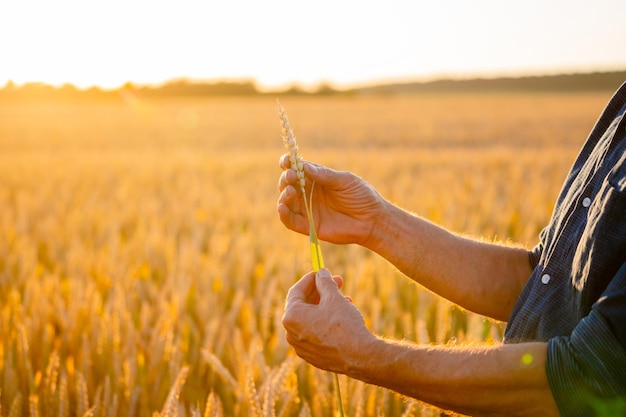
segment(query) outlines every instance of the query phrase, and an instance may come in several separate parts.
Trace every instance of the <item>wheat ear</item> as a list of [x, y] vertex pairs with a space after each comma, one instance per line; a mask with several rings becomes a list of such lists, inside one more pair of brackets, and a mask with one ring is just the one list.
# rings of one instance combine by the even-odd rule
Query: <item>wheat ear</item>
[[296, 138], [290, 124], [284, 107], [278, 101], [278, 113], [281, 124], [283, 144], [288, 151], [292, 169], [296, 172], [299, 186], [304, 197], [305, 195], [305, 178], [303, 161], [299, 154]]
[[162, 410], [159, 416], [162, 417], [172, 417], [177, 415], [178, 401], [180, 394], [188, 374], [189, 370], [189, 366], [184, 366], [179, 372], [174, 383], [171, 387]]

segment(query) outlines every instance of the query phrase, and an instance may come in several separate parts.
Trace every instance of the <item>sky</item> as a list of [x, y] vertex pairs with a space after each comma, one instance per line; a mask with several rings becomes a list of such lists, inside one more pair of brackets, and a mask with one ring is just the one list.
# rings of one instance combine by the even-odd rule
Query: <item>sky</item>
[[382, 82], [451, 78], [532, 75], [626, 69], [626, 0], [527, 0], [514, 2], [501, 0], [357, 0], [203, 0], [150, 1], [138, 0], [8, 0], [0, 3], [0, 87], [10, 80], [16, 83], [45, 82], [56, 85], [71, 83], [82, 88], [93, 86], [115, 88], [127, 82], [154, 85], [182, 77], [195, 80], [253, 79], [261, 89], [298, 84], [303, 87], [326, 83], [339, 88]]

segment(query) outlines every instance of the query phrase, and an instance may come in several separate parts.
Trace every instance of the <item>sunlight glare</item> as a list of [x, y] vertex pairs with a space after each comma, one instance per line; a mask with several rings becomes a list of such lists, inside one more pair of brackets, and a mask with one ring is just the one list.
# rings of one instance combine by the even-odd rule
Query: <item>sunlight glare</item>
[[[541, 70], [582, 69], [626, 65], [626, 61], [615, 56], [615, 44], [625, 34], [617, 13], [602, 14], [602, 19], [589, 19], [590, 12], [600, 14], [601, 8], [591, 11], [583, 2], [566, 4], [572, 18], [560, 19], [565, 0], [556, 0], [549, 4], [536, 0], [515, 4], [486, 0], [471, 3], [455, 0], [428, 3], [400, 0], [381, 2], [348, 0], [341, 2], [322, 0], [310, 5], [286, 0], [214, 2], [183, 0], [176, 3], [114, 0], [104, 3], [63, 0], [48, 2], [26, 0], [0, 4], [0, 15], [6, 18], [0, 26], [0, 86], [10, 80], [19, 83], [41, 81], [57, 85], [70, 83], [83, 88], [97, 85], [107, 88], [116, 88], [129, 81], [144, 84], [158, 84], [177, 78], [204, 79], [239, 78], [254, 79], [266, 87], [295, 83], [312, 85], [324, 81], [345, 86], [364, 82], [476, 74], [499, 75]], [[582, 18], [597, 21], [601, 27], [591, 38], [577, 28]], [[615, 9], [625, 7], [614, 0], [600, 0]]]

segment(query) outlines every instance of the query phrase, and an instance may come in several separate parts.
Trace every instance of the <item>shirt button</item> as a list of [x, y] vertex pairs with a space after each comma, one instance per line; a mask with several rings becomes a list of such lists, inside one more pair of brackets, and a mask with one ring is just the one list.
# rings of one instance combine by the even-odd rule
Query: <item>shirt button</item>
[[591, 199], [589, 197], [585, 197], [582, 202], [583, 207], [588, 208], [591, 204]]
[[541, 277], [541, 281], [544, 285], [549, 283], [551, 279], [551, 278], [549, 274], [545, 274]]

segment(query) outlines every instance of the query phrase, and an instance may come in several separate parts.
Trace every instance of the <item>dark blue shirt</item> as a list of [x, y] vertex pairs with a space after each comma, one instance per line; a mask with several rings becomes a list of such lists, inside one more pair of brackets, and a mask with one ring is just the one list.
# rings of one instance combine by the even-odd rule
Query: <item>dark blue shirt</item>
[[626, 416], [626, 115], [626, 83], [613, 96], [594, 127], [567, 177], [557, 201], [550, 223], [541, 233], [539, 243], [528, 255], [534, 269], [513, 310], [505, 334], [505, 342], [547, 341], [548, 345], [546, 372], [557, 406], [563, 416]]

